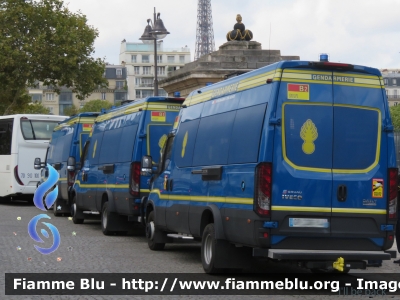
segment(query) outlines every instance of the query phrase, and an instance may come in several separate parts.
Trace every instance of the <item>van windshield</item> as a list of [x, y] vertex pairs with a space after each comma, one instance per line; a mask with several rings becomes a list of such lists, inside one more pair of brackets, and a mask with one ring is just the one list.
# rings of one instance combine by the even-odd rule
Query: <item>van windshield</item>
[[38, 120], [34, 120], [22, 119], [21, 122], [21, 129], [23, 136], [25, 140], [48, 140], [51, 138], [53, 130], [57, 126], [58, 122], [59, 121]]

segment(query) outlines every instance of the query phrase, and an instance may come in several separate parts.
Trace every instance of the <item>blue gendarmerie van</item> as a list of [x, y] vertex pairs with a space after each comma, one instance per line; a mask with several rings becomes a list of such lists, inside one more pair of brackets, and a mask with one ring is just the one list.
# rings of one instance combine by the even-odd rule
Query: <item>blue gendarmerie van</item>
[[88, 140], [84, 147], [82, 159], [82, 168], [78, 173], [72, 191], [73, 204], [72, 209], [73, 223], [78, 224], [83, 223], [84, 219], [101, 217], [102, 231], [107, 235], [116, 232], [129, 232], [133, 227], [132, 222], [142, 222], [141, 199], [149, 193], [150, 176], [141, 175], [141, 159], [143, 155], [150, 155], [154, 157], [154, 162], [158, 161], [162, 147], [166, 140], [168, 133], [172, 128], [184, 99], [179, 97], [147, 97], [108, 111], [100, 115], [96, 119]]
[[[242, 257], [238, 256], [238, 250], [248, 249], [253, 256], [291, 262], [312, 270], [329, 269], [344, 272], [354, 268], [366, 268], [366, 260], [390, 260], [393, 253], [385, 251], [393, 246], [397, 210], [397, 170], [392, 124], [381, 74], [377, 69], [343, 63], [296, 61], [283, 61], [194, 91], [185, 99], [176, 128], [169, 134], [158, 169], [154, 174], [153, 186], [147, 200], [146, 232], [150, 249], [161, 250], [165, 244], [177, 238], [202, 240], [201, 252], [203, 268], [208, 274], [226, 269], [242, 267]], [[151, 156], [142, 159], [143, 172], [154, 172], [151, 168]]]
[[[62, 214], [69, 214], [71, 211], [71, 202], [70, 191], [75, 179], [76, 171], [76, 167], [80, 168], [80, 158], [82, 154], [83, 147], [90, 134], [95, 119], [100, 113], [88, 112], [84, 112], [73, 116], [65, 120], [55, 127], [47, 151], [45, 161], [45, 166], [42, 170], [42, 180], [47, 180], [47, 169], [46, 164], [49, 164], [56, 169], [59, 175], [58, 188], [58, 197], [56, 201], [53, 205], [53, 212], [56, 217]], [[35, 168], [40, 168], [41, 165], [40, 158], [36, 158], [35, 163]]]

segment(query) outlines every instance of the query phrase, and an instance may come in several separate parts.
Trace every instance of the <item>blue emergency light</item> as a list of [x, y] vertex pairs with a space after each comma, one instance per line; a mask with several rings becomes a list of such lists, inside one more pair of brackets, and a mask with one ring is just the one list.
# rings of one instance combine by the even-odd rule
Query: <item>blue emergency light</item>
[[328, 58], [328, 54], [324, 53], [323, 53], [321, 54], [320, 55], [320, 61], [323, 62], [328, 62], [329, 61]]
[[174, 92], [174, 97], [180, 97], [180, 92]]

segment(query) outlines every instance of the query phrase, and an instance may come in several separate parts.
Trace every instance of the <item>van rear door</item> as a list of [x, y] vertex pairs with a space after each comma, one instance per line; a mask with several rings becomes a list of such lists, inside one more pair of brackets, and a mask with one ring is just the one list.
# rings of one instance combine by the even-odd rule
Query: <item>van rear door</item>
[[364, 250], [381, 250], [385, 243], [386, 231], [381, 230], [381, 225], [386, 224], [387, 208], [388, 164], [388, 138], [387, 133], [384, 129], [388, 116], [385, 115], [386, 109], [384, 90], [378, 75], [344, 71], [333, 73], [333, 112], [334, 116], [333, 139], [333, 183], [331, 233], [333, 238], [338, 237], [357, 237]]
[[307, 69], [296, 69], [283, 69], [278, 94], [276, 109], [276, 118], [281, 120], [281, 126], [275, 126], [274, 150], [272, 178], [273, 182], [271, 212], [271, 221], [276, 222], [278, 227], [271, 230], [271, 248], [310, 249], [325, 249], [326, 245], [320, 238], [330, 238], [331, 225], [332, 173], [333, 126], [334, 116], [332, 86], [332, 71], [326, 71]]

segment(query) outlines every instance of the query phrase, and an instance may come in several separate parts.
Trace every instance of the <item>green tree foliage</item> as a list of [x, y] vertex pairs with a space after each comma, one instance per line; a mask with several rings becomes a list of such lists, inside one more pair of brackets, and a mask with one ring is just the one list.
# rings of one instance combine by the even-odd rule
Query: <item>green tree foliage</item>
[[394, 106], [390, 107], [390, 111], [393, 125], [395, 130], [398, 131], [400, 131], [400, 106], [398, 105], [396, 106]]
[[78, 111], [81, 112], [100, 112], [103, 108], [107, 110], [111, 108], [113, 106], [110, 102], [102, 100], [92, 100], [88, 102]]
[[41, 81], [45, 85], [53, 86], [55, 91], [59, 92], [61, 87], [66, 87], [77, 93], [77, 97], [82, 100], [90, 94], [97, 85], [107, 85], [107, 80], [103, 76], [105, 65], [103, 60], [90, 57], [94, 52], [93, 42], [98, 35], [98, 30], [87, 24], [86, 16], [80, 12], [74, 13], [68, 10], [62, 0], [0, 0], [0, 88], [2, 113], [8, 114], [13, 107], [26, 104], [28, 100], [24, 96], [27, 86], [34, 86], [36, 81]]
[[72, 105], [72, 106], [65, 108], [64, 111], [63, 115], [67, 116], [71, 116], [77, 114], [78, 112], [78, 108], [76, 106]]

